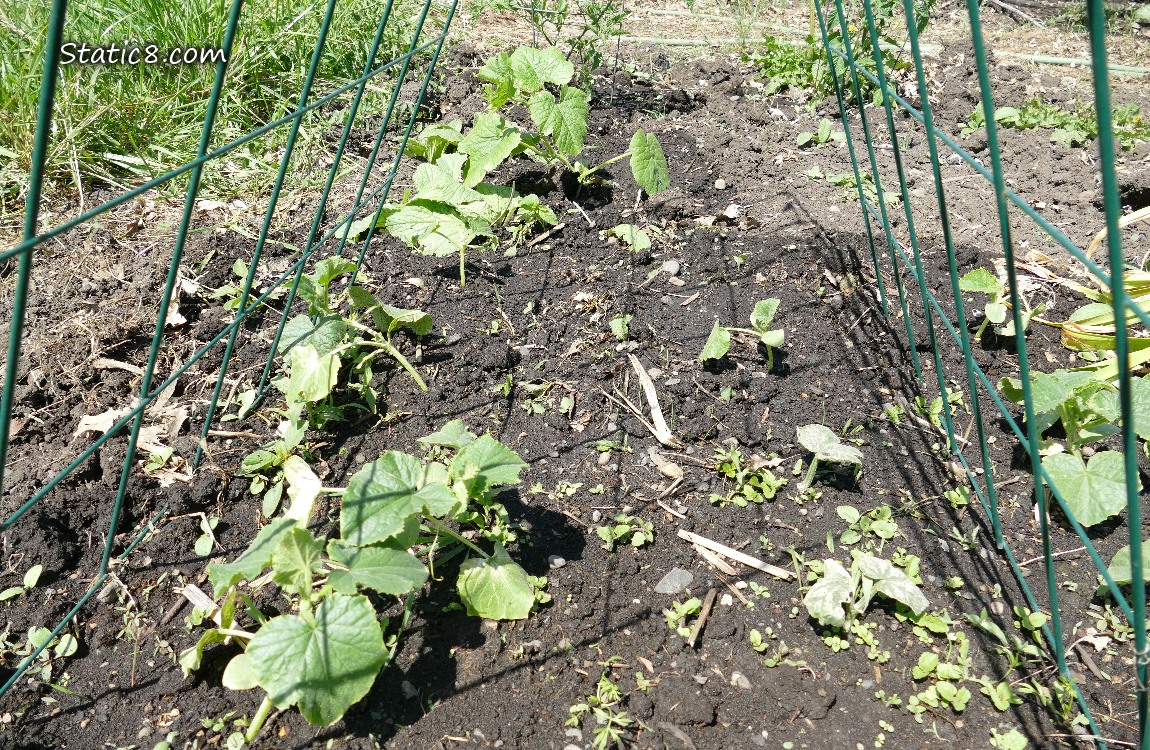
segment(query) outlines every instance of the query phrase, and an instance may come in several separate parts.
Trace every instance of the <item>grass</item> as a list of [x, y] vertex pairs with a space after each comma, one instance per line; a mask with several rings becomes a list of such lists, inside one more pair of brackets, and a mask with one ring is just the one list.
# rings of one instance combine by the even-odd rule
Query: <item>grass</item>
[[[215, 69], [212, 65], [74, 65], [62, 66], [47, 173], [51, 191], [73, 186], [81, 196], [95, 185], [119, 190], [159, 175], [194, 158]], [[267, 0], [245, 4], [211, 143], [217, 148], [295, 109], [326, 5], [318, 0]], [[0, 222], [8, 223], [20, 209], [29, 171], [49, 4], [0, 0], [0, 155]], [[155, 45], [162, 49], [221, 46], [230, 4], [228, 0], [98, 0], [69, 6], [64, 40], [96, 46]], [[349, 0], [338, 3], [313, 90], [313, 99], [360, 76], [384, 6], [373, 0]], [[241, 147], [205, 171], [205, 192], [217, 197], [258, 194], [270, 185], [287, 131], [285, 125]], [[376, 61], [376, 66], [406, 52], [420, 7], [410, 0], [396, 3]], [[313, 153], [328, 125], [342, 124], [345, 110], [333, 104], [306, 117], [298, 147]], [[370, 81], [359, 114], [360, 121], [384, 113], [391, 91], [390, 78], [382, 76]], [[424, 40], [440, 30], [432, 15], [425, 26]], [[318, 165], [319, 160], [296, 156], [296, 163]]]

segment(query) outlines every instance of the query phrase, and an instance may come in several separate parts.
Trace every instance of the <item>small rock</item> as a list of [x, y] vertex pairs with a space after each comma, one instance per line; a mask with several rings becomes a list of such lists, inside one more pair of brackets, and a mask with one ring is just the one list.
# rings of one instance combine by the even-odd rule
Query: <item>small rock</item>
[[583, 737], [582, 731], [578, 728], [573, 727], [565, 730], [565, 736], [581, 741], [582, 741]]
[[546, 559], [551, 570], [559, 569], [565, 566], [568, 562], [564, 558], [558, 555], [551, 555]]
[[654, 591], [658, 593], [674, 595], [681, 593], [687, 589], [694, 580], [693, 574], [688, 571], [675, 567], [670, 570], [655, 586]]
[[720, 606], [731, 606], [733, 603], [733, 598], [731, 594], [727, 593], [722, 595], [720, 599]]
[[670, 305], [672, 301], [671, 297], [668, 295], [663, 295], [660, 299], [661, 303], [665, 305]]
[[732, 673], [730, 682], [732, 686], [736, 686], [742, 689], [750, 689], [752, 686], [750, 680], [740, 672], [737, 671]]
[[715, 180], [714, 185], [715, 190], [724, 190], [727, 186], [724, 180], [720, 178]]
[[991, 602], [990, 607], [989, 607], [992, 613], [998, 616], [1004, 615], [1005, 611], [1005, 607], [1004, 603], [1000, 600], [996, 600]]
[[693, 677], [695, 682], [701, 685], [704, 685], [708, 682], [709, 678], [707, 675], [700, 674]]
[[410, 681], [405, 680], [401, 682], [401, 690], [405, 698], [410, 699], [414, 699], [419, 696], [419, 692]]
[[663, 272], [672, 277], [678, 275], [681, 269], [681, 265], [679, 261], [675, 259], [668, 259], [663, 264]]
[[597, 523], [601, 520], [602, 516], [601, 512], [598, 510], [594, 510], [591, 515], [591, 519], [593, 523]]
[[563, 750], [582, 750], [579, 745], [572, 744], [568, 744], [564, 746]]
[[600, 466], [604, 466], [610, 462], [611, 456], [611, 452], [601, 452], [597, 458], [597, 464]]

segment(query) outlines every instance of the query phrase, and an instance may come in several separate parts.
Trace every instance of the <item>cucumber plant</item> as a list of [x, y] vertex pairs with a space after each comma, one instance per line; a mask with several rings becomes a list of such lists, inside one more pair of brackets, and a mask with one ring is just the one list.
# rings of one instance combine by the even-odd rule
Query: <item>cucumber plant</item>
[[718, 321], [716, 321], [700, 355], [700, 361], [704, 363], [710, 360], [718, 360], [725, 356], [730, 348], [732, 332], [748, 333], [758, 336], [761, 344], [766, 348], [768, 359], [768, 370], [773, 370], [774, 350], [785, 345], [785, 331], [781, 329], [770, 329], [781, 301], [775, 297], [757, 302], [750, 316], [751, 329], [722, 326]]
[[[283, 709], [294, 705], [311, 724], [330, 725], [367, 694], [396, 651], [398, 632], [385, 633], [391, 623], [379, 617], [373, 602], [377, 597], [395, 597], [404, 603], [406, 622], [416, 594], [428, 578], [428, 564], [446, 544], [468, 553], [455, 585], [469, 615], [498, 620], [526, 619], [538, 596], [529, 576], [497, 541], [489, 552], [447, 524], [517, 482], [525, 463], [514, 452], [489, 435], [475, 436], [459, 423], [426, 439], [453, 453], [449, 460], [428, 460], [389, 449], [351, 477], [346, 488], [322, 488], [315, 476], [307, 486], [288, 485], [291, 507], [259, 532], [247, 550], [231, 563], [210, 563], [207, 575], [220, 602], [218, 626], [205, 631], [195, 645], [181, 654], [180, 663], [186, 674], [200, 667], [205, 647], [231, 639], [245, 648], [229, 661], [223, 676], [224, 685], [233, 689], [262, 688], [267, 694], [246, 735], [250, 743], [258, 734], [272, 706]], [[335, 534], [318, 538], [308, 527], [315, 498], [321, 493], [343, 495]], [[248, 590], [270, 584], [291, 602], [290, 613], [267, 617], [238, 585], [246, 581]], [[252, 622], [247, 630], [240, 627], [241, 609]], [[271, 567], [270, 578], [260, 574]]]

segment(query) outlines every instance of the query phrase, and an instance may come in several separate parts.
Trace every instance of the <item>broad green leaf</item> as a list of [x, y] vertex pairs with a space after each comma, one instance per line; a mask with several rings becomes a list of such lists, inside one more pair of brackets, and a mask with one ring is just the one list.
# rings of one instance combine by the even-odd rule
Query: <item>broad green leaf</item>
[[939, 664], [940, 660], [938, 654], [931, 652], [924, 652], [919, 658], [917, 663], [912, 669], [912, 678], [916, 680], [922, 680], [934, 673]]
[[1001, 285], [996, 276], [985, 269], [977, 268], [959, 278], [958, 284], [960, 291], [975, 292], [995, 296], [1000, 292]]
[[0, 591], [0, 602], [14, 598], [24, 593], [25, 589], [20, 586], [13, 586]]
[[277, 348], [277, 353], [283, 356], [296, 346], [306, 344], [312, 346], [321, 357], [330, 353], [341, 344], [345, 336], [347, 327], [342, 316], [335, 314], [319, 317], [314, 324], [309, 317], [301, 314], [290, 319], [283, 329]]
[[203, 652], [207, 646], [225, 641], [228, 637], [215, 628], [211, 628], [202, 634], [195, 645], [181, 652], [178, 658], [178, 662], [185, 677], [198, 670], [202, 664]]
[[574, 75], [574, 66], [566, 59], [561, 51], [553, 46], [540, 49], [532, 47], [519, 47], [510, 54], [510, 64], [516, 89], [523, 95], [530, 95], [542, 89], [545, 84], [553, 84], [559, 86], [569, 83]]
[[[1150, 440], [1150, 375], [1131, 379], [1131, 403], [1135, 433], [1144, 440]], [[1120, 406], [1118, 392], [1109, 392], [1100, 393], [1098, 403], [1099, 413], [1114, 424], [1120, 424]]]
[[996, 325], [1000, 325], [1006, 320], [1007, 314], [1007, 308], [1004, 304], [996, 302], [990, 302], [985, 305], [984, 310], [987, 319], [992, 323]]
[[808, 131], [804, 131], [799, 133], [796, 139], [796, 147], [802, 148], [814, 141], [814, 133]]
[[250, 641], [246, 650], [261, 687], [265, 689], [274, 704], [281, 709], [295, 704], [308, 722], [317, 725], [329, 725], [341, 718], [348, 709], [367, 694], [387, 659], [387, 653], [373, 607], [365, 596], [345, 596], [336, 594], [322, 601], [309, 619], [294, 615], [284, 615], [270, 619]]
[[930, 603], [925, 596], [904, 571], [886, 560], [864, 554], [858, 554], [857, 561], [860, 572], [866, 577], [874, 581], [874, 591], [882, 594], [907, 606], [917, 615], [921, 614]]
[[[1127, 545], [1116, 552], [1108, 567], [1108, 572], [1116, 585], [1126, 585], [1133, 582], [1131, 546]], [[1145, 554], [1143, 554], [1143, 577], [1146, 582], [1150, 582], [1150, 566], [1146, 565]], [[1150, 545], [1150, 540], [1143, 540], [1143, 549]]]
[[459, 144], [459, 151], [470, 156], [463, 182], [469, 188], [478, 184], [485, 176], [503, 163], [519, 146], [522, 140], [520, 130], [509, 123], [499, 114], [487, 112], [475, 115], [473, 128]]
[[326, 289], [335, 278], [346, 273], [351, 273], [357, 270], [358, 266], [350, 260], [337, 256], [322, 259], [316, 263], [313, 273], [309, 275], [318, 287]]
[[855, 507], [847, 505], [843, 505], [836, 508], [836, 515], [845, 522], [852, 525], [858, 522], [861, 517], [861, 513]]
[[258, 678], [247, 653], [241, 653], [231, 659], [225, 669], [221, 679], [222, 685], [229, 690], [240, 691], [252, 689], [259, 686]]
[[785, 342], [785, 332], [781, 329], [767, 331], [762, 333], [760, 339], [763, 344], [772, 348], [778, 348], [784, 346]]
[[703, 348], [700, 358], [700, 362], [721, 359], [729, 351], [731, 340], [731, 336], [729, 330], [722, 326], [716, 321], [712, 330]]
[[281, 539], [272, 555], [272, 565], [274, 572], [273, 580], [285, 590], [299, 594], [310, 592], [312, 584], [312, 573], [319, 571], [323, 543], [315, 538], [307, 529], [298, 526], [289, 530]]
[[846, 626], [846, 612], [843, 605], [851, 600], [855, 587], [855, 583], [850, 573], [838, 562], [832, 559], [823, 560], [824, 574], [808, 591], [803, 601], [810, 615], [823, 625], [842, 627]]
[[284, 512], [284, 517], [291, 519], [302, 525], [306, 525], [311, 515], [315, 500], [322, 487], [322, 483], [311, 468], [302, 457], [293, 455], [286, 460], [283, 465], [284, 478], [287, 484], [287, 493], [291, 501], [289, 508]]
[[570, 157], [578, 156], [583, 150], [588, 124], [589, 108], [586, 93], [579, 89], [563, 86], [558, 100], [548, 91], [540, 91], [532, 96], [527, 104], [531, 117], [540, 132], [551, 137], [559, 151]]
[[288, 364], [289, 376], [275, 381], [276, 385], [285, 395], [288, 401], [299, 401], [314, 403], [327, 397], [335, 387], [341, 362], [337, 354], [320, 355], [312, 344], [303, 344], [293, 347], [286, 358]]
[[651, 247], [651, 241], [647, 233], [635, 225], [627, 224], [619, 224], [607, 232], [617, 237], [628, 245], [633, 252], [637, 252]]
[[388, 336], [399, 328], [407, 328], [418, 336], [423, 336], [431, 332], [434, 326], [431, 315], [421, 310], [395, 307], [380, 302], [364, 288], [353, 285], [349, 290], [349, 299], [353, 307], [370, 311], [375, 327]]
[[252, 580], [271, 564], [273, 553], [283, 535], [297, 524], [293, 519], [280, 517], [260, 530], [246, 551], [231, 563], [210, 563], [207, 569], [209, 580], [217, 597], [221, 595], [231, 586], [241, 580]]
[[1146, 26], [1150, 25], [1150, 3], [1143, 3], [1135, 8], [1131, 19], [1136, 23]]
[[516, 92], [513, 70], [510, 55], [505, 52], [501, 52], [497, 55], [489, 58], [484, 66], [477, 72], [477, 76], [492, 85], [485, 86], [484, 97], [493, 109], [497, 109], [501, 107], [514, 96]]
[[1044, 457], [1041, 464], [1064, 499], [1067, 508], [1082, 525], [1088, 527], [1101, 522], [1121, 512], [1126, 506], [1126, 497], [1123, 454], [1115, 451], [1103, 451], [1095, 454], [1086, 465], [1078, 455], [1063, 453]]
[[761, 333], [766, 333], [769, 329], [780, 304], [779, 298], [769, 298], [757, 302], [750, 316], [750, 322], [752, 327]]
[[461, 217], [449, 204], [438, 201], [417, 199], [410, 202], [387, 218], [386, 225], [388, 231], [403, 242], [418, 249], [421, 253], [438, 257], [460, 254], [480, 233]]
[[301, 277], [297, 290], [298, 296], [309, 304], [309, 315], [316, 315], [331, 314], [328, 287], [334, 279], [343, 274], [355, 271], [357, 266], [349, 260], [337, 256], [323, 259], [316, 263], [314, 271]]
[[43, 571], [43, 566], [40, 564], [35, 564], [27, 570], [23, 578], [23, 587], [30, 590], [36, 586]]
[[459, 419], [450, 421], [434, 433], [418, 439], [419, 442], [427, 446], [434, 445], [444, 446], [456, 449], [461, 449], [475, 440], [476, 436], [468, 430], [463, 421]]
[[630, 141], [630, 167], [636, 183], [649, 195], [654, 195], [666, 189], [671, 184], [666, 159], [658, 139], [652, 134], [645, 133], [638, 129]]
[[831, 139], [832, 131], [831, 123], [825, 119], [821, 119], [818, 129], [818, 139], [820, 143], [825, 143]]
[[337, 562], [348, 567], [347, 571], [332, 570], [328, 580], [340, 593], [354, 593], [357, 586], [369, 588], [381, 594], [401, 596], [423, 585], [428, 577], [428, 570], [418, 559], [407, 550], [389, 546], [354, 547], [333, 539], [328, 546], [328, 555]]
[[534, 591], [525, 570], [511, 559], [502, 546], [496, 543], [494, 553], [489, 559], [473, 558], [463, 564], [457, 584], [458, 591], [469, 615], [496, 620], [515, 620], [527, 618], [535, 601]]
[[519, 473], [527, 465], [516, 453], [489, 435], [484, 434], [460, 449], [451, 463], [449, 474], [452, 480], [467, 480], [480, 492], [492, 487], [517, 484], [519, 480]]
[[348, 543], [359, 546], [388, 540], [401, 533], [410, 517], [417, 514], [440, 516], [453, 512], [457, 506], [457, 498], [446, 484], [434, 483], [421, 486], [422, 467], [415, 457], [395, 451], [387, 451], [377, 459], [361, 468], [349, 481], [343, 498], [340, 520], [341, 537]]
[[462, 139], [462, 121], [457, 119], [447, 123], [432, 123], [427, 126], [417, 135], [409, 139], [405, 148], [405, 154], [433, 163], [437, 162], [448, 149]]
[[486, 204], [483, 196], [464, 183], [463, 178], [463, 166], [469, 162], [468, 155], [460, 153], [444, 156], [435, 164], [420, 164], [412, 177], [419, 199], [437, 201], [449, 204], [461, 213], [482, 212]]
[[858, 448], [843, 443], [835, 433], [823, 425], [813, 424], [797, 428], [797, 439], [804, 448], [813, 453], [818, 460], [861, 465], [862, 459], [862, 453]]

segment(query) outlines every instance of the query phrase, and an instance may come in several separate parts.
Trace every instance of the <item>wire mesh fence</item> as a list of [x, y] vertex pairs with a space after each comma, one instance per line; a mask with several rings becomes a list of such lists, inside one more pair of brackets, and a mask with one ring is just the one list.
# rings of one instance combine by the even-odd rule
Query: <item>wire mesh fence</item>
[[[100, 510], [108, 525], [97, 532], [102, 552], [98, 567], [77, 573], [90, 583], [68, 610], [11, 673], [0, 689], [5, 694], [114, 574], [114, 565], [132, 552], [167, 509], [141, 515], [130, 479], [147, 444], [146, 417], [190, 373], [211, 379], [210, 396], [191, 412], [188, 427], [200, 435], [191, 469], [199, 465], [213, 442], [221, 400], [237, 350], [254, 334], [245, 323], [268, 308], [280, 318], [272, 341], [255, 340], [265, 360], [255, 390], [257, 402], [268, 390], [274, 355], [306, 267], [319, 258], [351, 253], [361, 259], [372, 236], [351, 244], [346, 229], [354, 220], [375, 215], [386, 202], [456, 11], [456, 2], [405, 3], [395, 0], [371, 7], [374, 37], [351, 40], [358, 76], [320, 80], [321, 66], [331, 67], [332, 47], [351, 15], [361, 22], [362, 6], [331, 0], [304, 8], [292, 6], [288, 25], [262, 31], [274, 38], [308, 41], [308, 62], [285, 113], [241, 133], [218, 133], [219, 115], [244, 68], [243, 55], [261, 53], [243, 45], [275, 14], [272, 8], [232, 0], [226, 6], [226, 20], [220, 29], [216, 60], [206, 95], [194, 157], [124, 190], [53, 225], [44, 216], [60, 216], [45, 194], [51, 176], [59, 171], [60, 136], [92, 121], [71, 122], [58, 94], [68, 65], [78, 46], [65, 32], [89, 8], [71, 9], [65, 0], [55, 0], [47, 13], [42, 44], [34, 44], [42, 61], [35, 104], [34, 138], [22, 189], [24, 206], [22, 239], [0, 253], [0, 263], [7, 264], [7, 343], [0, 413], [0, 495], [3, 499], [2, 533], [18, 533], [33, 521], [46, 498], [66, 496], [79, 471], [112, 447], [126, 442], [122, 461], [102, 488], [108, 506]], [[15, 464], [37, 460], [20, 430], [29, 417], [21, 405], [21, 384], [28, 381], [30, 369], [25, 358], [29, 308], [43, 302], [44, 286], [36, 281], [49, 241], [78, 246], [78, 233], [108, 218], [116, 210], [159, 189], [177, 194], [184, 188], [178, 223], [164, 250], [162, 283], [148, 291], [152, 333], [134, 352], [144, 364], [127, 367], [138, 376], [134, 400], [97, 429], [98, 437], [83, 442], [62, 470], [42, 481], [13, 480]], [[174, 364], [168, 349], [189, 238], [196, 229], [195, 210], [211, 170], [223, 168], [244, 149], [270, 133], [280, 137], [274, 180], [267, 190], [262, 222], [235, 292], [234, 317], [186, 357]], [[308, 165], [300, 145], [309, 129], [324, 129], [333, 119], [340, 127], [328, 153], [326, 174], [313, 188], [305, 185], [303, 207], [311, 218], [304, 243], [272, 280], [256, 285], [262, 255], [274, 243], [273, 221]], [[352, 137], [370, 127], [366, 157], [348, 161]], [[352, 199], [334, 200], [337, 183], [355, 185]], [[97, 86], [100, 76], [116, 76], [118, 71], [89, 72], [80, 85]], [[55, 258], [50, 271], [67, 273], [68, 259]], [[126, 516], [141, 517], [131, 530], [123, 528]], [[265, 307], [278, 297], [280, 308]]]
[[[1139, 282], [1143, 273], [1123, 255], [1121, 226], [1124, 222], [1115, 169], [1116, 152], [1104, 9], [1101, 0], [1085, 3], [1091, 48], [1094, 108], [1097, 114], [1097, 161], [1105, 220], [1106, 261], [1098, 264], [1091, 258], [1093, 247], [1083, 250], [1014, 190], [1004, 166], [991, 75], [991, 51], [983, 39], [979, 2], [965, 3], [986, 131], [986, 161], [975, 157], [935, 124], [931, 102], [935, 96], [919, 40], [921, 9], [911, 0], [880, 7], [869, 0], [852, 3], [816, 3], [819, 30], [840, 111], [884, 310], [902, 318], [918, 376], [931, 369], [939, 394], [949, 394], [948, 374], [968, 389], [974, 439], [961, 431], [948, 397], [940, 399], [949, 451], [976, 494], [1003, 560], [1011, 567], [1031, 609], [1050, 611], [1049, 621], [1041, 627], [1059, 676], [1067, 681], [1088, 724], [1083, 736], [1106, 748], [1107, 735], [1096, 722], [1095, 711], [1068, 665], [1074, 614], [1061, 607], [1052, 536], [1052, 525], [1063, 521], [1077, 537], [1134, 633], [1126, 657], [1132, 668], [1123, 683], [1134, 721], [1133, 740], [1110, 741], [1116, 746], [1150, 747], [1146, 685], [1148, 655], [1139, 472], [1139, 431], [1135, 370], [1145, 362], [1143, 341], [1134, 329], [1150, 322]], [[1099, 553], [1080, 499], [1091, 492], [1070, 475], [1056, 471], [1043, 438], [1052, 404], [1038, 365], [1028, 353], [1026, 331], [1030, 311], [1019, 279], [1020, 252], [1016, 237], [1020, 221], [1030, 223], [1079, 262], [1095, 282], [1099, 338], [1080, 348], [1099, 361], [1084, 376], [1116, 395], [1116, 418], [1109, 423], [1116, 445], [1115, 488], [1124, 517], [1115, 533], [1129, 543], [1129, 581], [1118, 580]], [[955, 213], [948, 203], [957, 191], [942, 176], [947, 157], [960, 159], [993, 187], [993, 206], [1005, 272], [1003, 322], [1020, 334], [1011, 338], [1017, 360], [1017, 394], [1010, 400], [979, 362], [977, 336], [972, 333], [956, 252]], [[1021, 565], [1000, 512], [1002, 498], [995, 483], [1012, 467], [992, 454], [988, 426], [1003, 419], [1021, 450], [1033, 479], [1033, 508], [1041, 535], [1043, 574], [1038, 582]], [[912, 209], [907, 134], [925, 134], [931, 186], [938, 214], [926, 217]], [[912, 85], [897, 87], [888, 76], [892, 49], [913, 61]], [[922, 251], [927, 242], [945, 251], [946, 276], [928, 271]], [[907, 44], [892, 48], [883, 32], [900, 9]], [[956, 349], [962, 354], [960, 368], [947, 367], [945, 356]], [[883, 286], [884, 270], [896, 280], [894, 291]], [[917, 313], [925, 324], [916, 331], [910, 322]], [[1086, 468], [1079, 455], [1067, 459]], [[859, 106], [881, 100], [881, 107]]]

